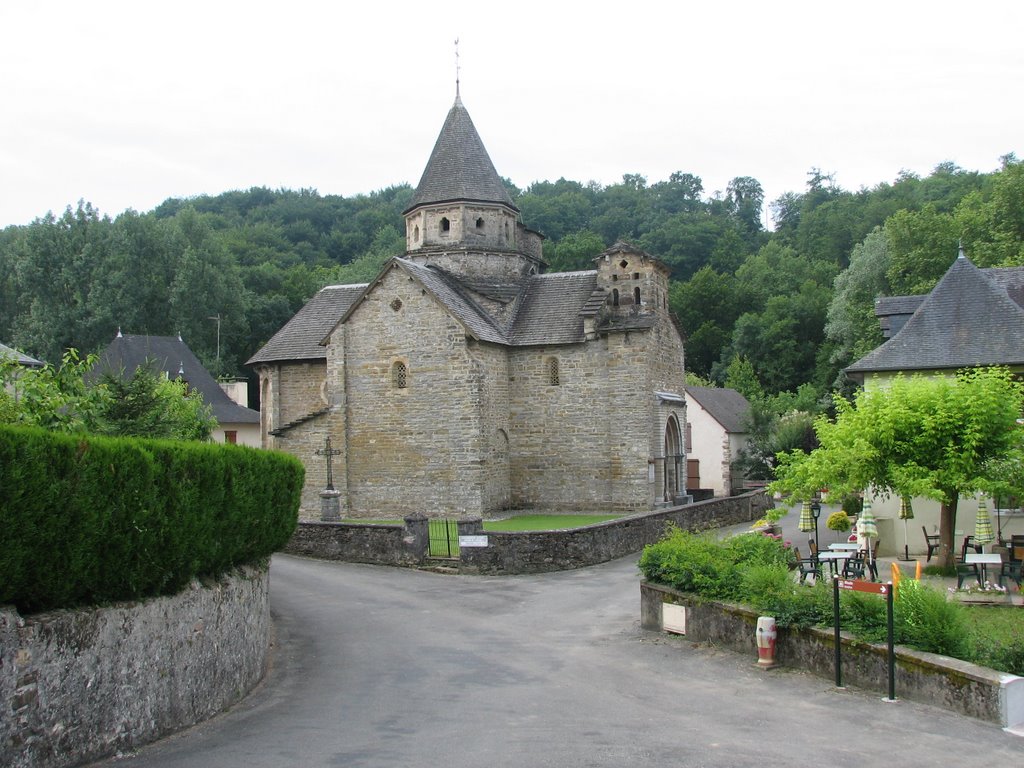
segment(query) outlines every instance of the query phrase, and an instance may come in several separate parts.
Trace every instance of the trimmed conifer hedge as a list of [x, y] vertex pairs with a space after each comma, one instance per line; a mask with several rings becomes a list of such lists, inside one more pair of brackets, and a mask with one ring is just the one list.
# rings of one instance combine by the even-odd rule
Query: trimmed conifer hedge
[[33, 428], [0, 426], [0, 603], [14, 604], [22, 613], [176, 593], [195, 577], [214, 577], [237, 565], [259, 561], [282, 547], [295, 530], [304, 472], [301, 462], [284, 454], [237, 446], [203, 443], [61, 434]]

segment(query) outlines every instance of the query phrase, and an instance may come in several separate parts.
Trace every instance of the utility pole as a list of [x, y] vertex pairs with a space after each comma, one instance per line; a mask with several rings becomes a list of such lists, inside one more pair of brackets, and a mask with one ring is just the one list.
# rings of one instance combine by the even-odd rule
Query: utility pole
[[220, 312], [217, 315], [208, 317], [208, 319], [215, 321], [217, 325], [216, 338], [216, 358], [219, 364], [220, 358], [220, 341], [221, 319]]

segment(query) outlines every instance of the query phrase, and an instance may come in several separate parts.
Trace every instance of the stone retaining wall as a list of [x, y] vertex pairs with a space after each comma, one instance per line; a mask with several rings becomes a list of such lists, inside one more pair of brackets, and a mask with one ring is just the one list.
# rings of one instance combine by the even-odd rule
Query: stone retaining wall
[[243, 697], [264, 677], [270, 638], [268, 569], [244, 568], [212, 584], [193, 583], [178, 595], [106, 607], [55, 611], [23, 617], [11, 606], [0, 606], [0, 765], [16, 768], [44, 768], [75, 765], [138, 747], [215, 715]]
[[[664, 535], [667, 524], [672, 523], [685, 530], [697, 530], [748, 522], [758, 519], [773, 503], [762, 490], [744, 494], [639, 514], [584, 527], [558, 531], [512, 532], [483, 532], [481, 517], [470, 517], [459, 520], [459, 535], [485, 536], [488, 545], [481, 547], [462, 547], [458, 561], [450, 562], [462, 572], [507, 575], [574, 569], [604, 562], [638, 552]], [[427, 517], [409, 516], [402, 527], [353, 523], [301, 522], [285, 549], [287, 553], [327, 559], [387, 565], [419, 566], [428, 564]]]
[[[1010, 727], [1024, 725], [1024, 678], [1019, 677], [951, 658], [897, 646], [896, 650], [895, 689], [897, 698], [937, 705], [955, 712]], [[663, 631], [662, 607], [666, 602], [686, 607], [686, 638], [698, 642], [707, 642], [749, 655], [752, 665], [757, 659], [755, 632], [758, 613], [742, 606], [703, 600], [664, 586], [641, 582], [641, 627], [651, 630]], [[782, 665], [803, 669], [834, 680], [834, 631], [814, 628], [800, 630], [779, 628], [776, 646], [775, 660]], [[842, 681], [860, 688], [888, 693], [887, 647], [862, 641], [842, 633]]]

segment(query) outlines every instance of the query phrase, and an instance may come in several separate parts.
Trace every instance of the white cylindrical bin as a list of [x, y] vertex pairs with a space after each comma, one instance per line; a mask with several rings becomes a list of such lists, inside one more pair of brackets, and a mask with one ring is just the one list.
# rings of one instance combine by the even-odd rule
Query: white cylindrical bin
[[758, 652], [758, 667], [762, 669], [769, 669], [776, 666], [775, 657], [775, 647], [777, 634], [775, 617], [758, 617], [756, 628], [756, 640]]

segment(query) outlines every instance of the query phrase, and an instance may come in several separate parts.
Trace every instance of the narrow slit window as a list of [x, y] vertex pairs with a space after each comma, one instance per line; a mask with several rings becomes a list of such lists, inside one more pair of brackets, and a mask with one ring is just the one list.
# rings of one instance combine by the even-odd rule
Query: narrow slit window
[[635, 287], [633, 292], [634, 300], [634, 304], [638, 306], [641, 304], [641, 295], [639, 287]]
[[612, 294], [612, 305], [616, 307], [620, 305], [620, 300], [619, 293], [618, 289], [613, 289]]
[[392, 388], [401, 389], [407, 388], [408, 378], [408, 373], [406, 364], [401, 361], [396, 361], [392, 367]]
[[547, 378], [549, 386], [558, 386], [560, 383], [560, 375], [559, 362], [557, 358], [552, 357], [548, 359], [546, 369]]

